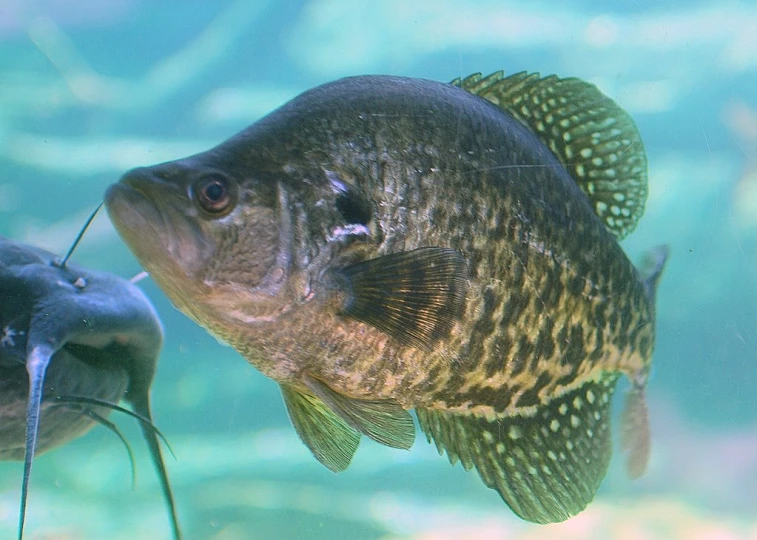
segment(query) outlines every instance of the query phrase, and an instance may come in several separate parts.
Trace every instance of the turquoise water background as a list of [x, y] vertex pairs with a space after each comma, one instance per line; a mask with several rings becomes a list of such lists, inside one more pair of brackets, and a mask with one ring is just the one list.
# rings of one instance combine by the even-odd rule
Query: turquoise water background
[[[589, 79], [628, 110], [637, 122], [648, 150], [650, 177], [649, 201], [639, 228], [622, 244], [634, 261], [655, 244], [668, 243], [673, 251], [658, 294], [658, 340], [649, 392], [654, 454], [646, 477], [628, 480], [617, 457], [596, 499], [584, 513], [566, 523], [544, 527], [523, 523], [473, 474], [452, 466], [420, 437], [410, 452], [388, 449], [364, 439], [350, 469], [336, 476], [317, 464], [291, 428], [277, 386], [174, 309], [150, 280], [140, 282], [162, 316], [167, 339], [152, 392], [155, 418], [177, 456], [167, 461], [186, 538], [226, 540], [252, 538], [445, 540], [459, 538], [682, 538], [757, 539], [757, 29], [757, 3], [743, 2], [641, 0], [630, 2], [466, 0], [342, 0], [181, 2], [177, 0], [0, 0], [0, 234], [63, 253], [106, 189], [128, 168], [181, 157], [217, 144], [307, 88], [345, 75], [380, 73], [446, 80], [480, 71], [535, 71]], [[133, 442], [138, 459], [138, 484], [132, 492], [128, 460], [118, 440], [101, 427], [35, 461], [27, 521], [28, 539], [168, 538], [169, 529], [159, 489], [137, 428], [126, 418], [115, 418]], [[141, 270], [101, 213], [74, 256], [77, 263], [131, 278]], [[20, 463], [0, 463], [0, 539], [15, 536], [22, 469]]]

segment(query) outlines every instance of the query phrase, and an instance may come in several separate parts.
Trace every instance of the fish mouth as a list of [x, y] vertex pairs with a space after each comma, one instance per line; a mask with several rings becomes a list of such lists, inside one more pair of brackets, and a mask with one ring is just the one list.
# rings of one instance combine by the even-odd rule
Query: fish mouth
[[110, 186], [105, 194], [104, 201], [108, 214], [118, 233], [146, 270], [155, 277], [167, 274], [177, 278], [177, 273], [187, 277], [191, 276], [206, 255], [209, 245], [197, 220], [189, 212], [192, 204], [178, 185], [158, 179], [149, 173], [149, 169], [138, 169], [126, 174], [121, 181]]
[[131, 179], [125, 178], [121, 182], [111, 185], [106, 192], [104, 200], [108, 214], [117, 231], [131, 249], [139, 256], [139, 252], [144, 251], [148, 245], [155, 245], [155, 239], [171, 252], [171, 242], [167, 220], [163, 213], [143, 189]]
[[145, 193], [137, 187], [133, 186], [133, 182], [123, 181], [109, 187], [105, 195], [104, 202], [111, 219], [115, 223], [126, 225], [128, 229], [136, 228], [140, 229], [151, 228], [157, 231], [165, 227], [165, 223], [162, 215], [157, 207]]

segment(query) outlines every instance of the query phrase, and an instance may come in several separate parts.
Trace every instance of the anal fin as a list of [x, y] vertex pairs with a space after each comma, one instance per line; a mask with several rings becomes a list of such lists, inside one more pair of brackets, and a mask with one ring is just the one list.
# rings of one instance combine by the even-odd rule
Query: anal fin
[[359, 444], [360, 434], [338, 416], [320, 399], [311, 393], [298, 390], [285, 385], [281, 385], [282, 394], [292, 423], [301, 440], [321, 463], [333, 472], [341, 472], [347, 468]]
[[421, 427], [429, 441], [433, 439], [440, 453], [445, 451], [453, 464], [459, 459], [467, 470], [474, 466], [485, 484], [498, 492], [516, 514], [530, 522], [549, 523], [563, 521], [583, 510], [593, 498], [607, 470], [611, 455], [609, 408], [618, 374], [607, 374], [598, 381], [590, 381], [540, 407], [532, 417], [514, 416], [490, 420], [480, 416], [425, 409], [416, 410]]
[[305, 383], [311, 391], [332, 409], [338, 415], [353, 428], [381, 444], [395, 448], [408, 449], [412, 446], [415, 436], [415, 427], [411, 416], [397, 401], [389, 399], [373, 400], [360, 400], [347, 397], [335, 391], [317, 379], [310, 377], [305, 377]]

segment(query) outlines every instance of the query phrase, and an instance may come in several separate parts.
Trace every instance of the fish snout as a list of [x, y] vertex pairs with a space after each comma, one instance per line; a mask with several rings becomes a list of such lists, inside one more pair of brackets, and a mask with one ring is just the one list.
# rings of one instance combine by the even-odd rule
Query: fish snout
[[182, 175], [180, 169], [172, 163], [167, 163], [156, 166], [135, 168], [125, 173], [118, 182], [112, 185], [107, 189], [104, 199], [105, 205], [112, 218], [116, 215], [130, 212], [136, 210], [141, 213], [149, 215], [155, 220], [159, 219], [161, 213], [167, 211], [169, 206], [182, 207], [187, 196], [186, 189], [180, 179]]
[[182, 172], [177, 166], [172, 163], [168, 163], [150, 167], [139, 167], [128, 171], [121, 178], [119, 184], [127, 186], [130, 188], [138, 191], [149, 197], [153, 194], [167, 190], [174, 190], [181, 185]]

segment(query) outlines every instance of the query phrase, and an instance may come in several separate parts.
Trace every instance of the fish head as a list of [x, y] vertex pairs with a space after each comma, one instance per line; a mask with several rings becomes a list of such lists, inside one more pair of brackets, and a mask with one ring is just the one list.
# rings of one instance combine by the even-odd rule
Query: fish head
[[[282, 167], [261, 167], [240, 158], [241, 151], [230, 152], [221, 148], [179, 160], [129, 171], [106, 192], [105, 204], [114, 226], [145, 269], [178, 308], [217, 335], [223, 337], [220, 327], [232, 323], [254, 324], [273, 322], [304, 296], [301, 274], [302, 260], [310, 257], [296, 248], [294, 214], [310, 202], [294, 199], [291, 177]], [[325, 245], [328, 239], [322, 237], [320, 244]], [[309, 238], [304, 243], [313, 245]]]

